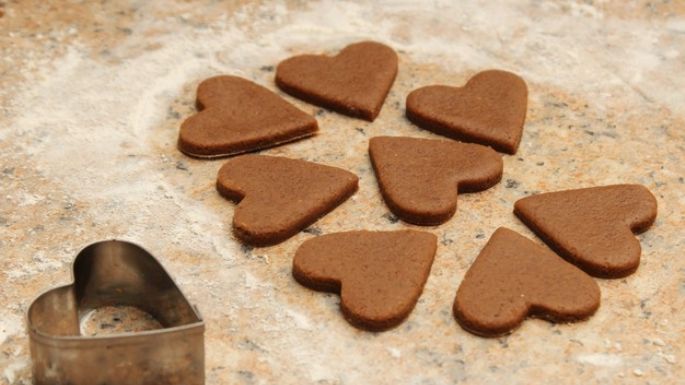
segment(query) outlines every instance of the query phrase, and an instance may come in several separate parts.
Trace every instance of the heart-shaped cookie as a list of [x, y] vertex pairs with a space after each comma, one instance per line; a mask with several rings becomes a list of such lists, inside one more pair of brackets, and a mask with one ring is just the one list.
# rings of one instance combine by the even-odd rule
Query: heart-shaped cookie
[[339, 168], [289, 158], [258, 155], [244, 155], [228, 160], [220, 169], [217, 180], [217, 189], [225, 197], [238, 203], [234, 213], [233, 226], [235, 235], [244, 242], [258, 246], [264, 246], [280, 243], [311, 224], [349, 198], [358, 189], [358, 176]]
[[435, 225], [443, 223], [453, 216], [456, 210], [458, 192], [470, 192], [484, 190], [500, 182], [503, 170], [503, 163], [500, 155], [490, 148], [476, 144], [464, 143], [446, 140], [437, 140], [402, 137], [375, 137], [370, 140], [369, 149], [370, 156], [383, 197], [391, 211], [400, 218], [411, 223], [421, 225]]
[[[131, 243], [113, 240], [92, 244], [80, 252], [73, 263], [74, 284], [52, 289], [36, 298], [29, 308], [27, 318], [32, 358], [33, 384], [40, 385], [70, 384], [77, 385], [110, 384], [117, 385], [181, 384], [204, 385], [204, 324], [199, 315], [158, 261], [145, 250]], [[90, 336], [81, 332], [80, 324], [92, 311], [113, 306], [124, 306], [139, 309], [141, 314], [147, 314], [163, 325], [161, 329]]]
[[398, 60], [396, 53], [388, 46], [374, 42], [366, 41], [347, 46], [337, 55], [333, 57], [318, 55], [301, 55], [284, 60], [278, 65], [276, 73], [276, 85], [287, 93], [308, 102], [334, 110], [351, 116], [373, 121], [378, 114], [397, 74]]
[[640, 243], [633, 234], [645, 231], [652, 225], [657, 215], [657, 201], [648, 189], [640, 185], [613, 185], [607, 186], [562, 191], [540, 194], [521, 199], [515, 203], [514, 213], [552, 248], [563, 257], [594, 276], [613, 278], [626, 276], [634, 272], [639, 265], [641, 250]]
[[523, 79], [513, 73], [497, 70], [489, 70], [476, 74], [462, 87], [438, 85], [423, 87], [411, 92], [406, 99], [406, 114], [409, 120], [423, 128], [451, 138], [488, 145], [499, 151], [514, 154], [520, 142], [527, 109], [527, 87]]
[[217, 76], [204, 81], [198, 86], [196, 103], [199, 112], [184, 121], [181, 126], [178, 142], [178, 148], [187, 155], [203, 158], [210, 158], [226, 156], [267, 148], [313, 135], [318, 129], [316, 119], [298, 109], [273, 92], [248, 80], [233, 76]]
[[386, 232], [354, 231], [324, 235], [306, 241], [298, 248], [293, 261], [293, 276], [301, 284], [313, 289], [340, 293], [342, 311], [347, 320], [355, 326], [370, 330], [383, 330], [396, 326], [408, 316], [414, 307], [427, 280], [437, 247], [437, 237], [430, 233], [411, 230]]
[[508, 333], [520, 325], [526, 317], [531, 316], [547, 319], [553, 321], [572, 321], [584, 319], [594, 314], [600, 304], [600, 289], [592, 278], [581, 270], [556, 255], [548, 249], [509, 229], [499, 228], [494, 233], [466, 274], [457, 292], [453, 309], [455, 317], [463, 328], [473, 333], [485, 336], [496, 336]]

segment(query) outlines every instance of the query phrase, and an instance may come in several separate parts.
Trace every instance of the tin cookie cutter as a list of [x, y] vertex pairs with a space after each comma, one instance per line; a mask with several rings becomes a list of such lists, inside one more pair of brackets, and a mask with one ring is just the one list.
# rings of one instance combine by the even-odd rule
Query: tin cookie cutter
[[[150, 253], [133, 243], [111, 240], [92, 244], [81, 251], [75, 259], [73, 266], [74, 281], [70, 285], [54, 288], [37, 297], [29, 307], [27, 320], [32, 361], [33, 383], [39, 385], [204, 385], [204, 323], [196, 308], [192, 306], [163, 267]], [[106, 306], [132, 306], [151, 314], [165, 328], [145, 331], [91, 336], [81, 336], [80, 323], [84, 316], [94, 310]]]

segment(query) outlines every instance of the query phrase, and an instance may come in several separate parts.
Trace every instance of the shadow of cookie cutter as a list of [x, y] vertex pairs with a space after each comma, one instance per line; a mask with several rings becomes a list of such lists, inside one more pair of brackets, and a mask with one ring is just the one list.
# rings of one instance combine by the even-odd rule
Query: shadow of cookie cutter
[[[92, 244], [81, 251], [74, 260], [73, 268], [74, 280], [72, 284], [51, 289], [36, 298], [29, 308], [27, 317], [32, 361], [33, 383], [39, 385], [204, 385], [204, 323], [196, 308], [192, 306], [160, 263], [146, 250], [130, 242], [111, 240]], [[106, 306], [134, 306], [152, 315], [165, 328], [153, 330], [93, 336], [81, 336], [80, 320], [91, 311]]]

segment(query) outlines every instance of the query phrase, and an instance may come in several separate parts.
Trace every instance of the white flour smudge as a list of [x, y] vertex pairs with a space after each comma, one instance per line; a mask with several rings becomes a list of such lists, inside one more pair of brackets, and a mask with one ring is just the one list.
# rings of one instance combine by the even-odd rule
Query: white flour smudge
[[592, 353], [588, 354], [577, 355], [576, 360], [580, 363], [603, 367], [617, 367], [623, 365], [623, 360], [620, 356], [612, 354], [598, 353]]
[[[84, 47], [74, 43], [61, 58], [48, 62], [35, 61], [25, 69], [39, 68], [38, 74], [28, 74], [27, 87], [12, 99], [12, 130], [0, 130], [0, 139], [11, 137], [42, 173], [63, 186], [75, 200], [94, 203], [87, 214], [94, 218], [116, 217], [116, 223], [127, 224], [118, 236], [155, 242], [179, 242], [177, 247], [211, 259], [196, 264], [212, 273], [218, 262], [232, 263], [241, 250], [222, 225], [231, 223], [176, 187], [159, 168], [169, 161], [151, 153], [151, 145], [162, 141], [156, 128], [165, 118], [169, 105], [188, 87], [206, 77], [222, 73], [248, 76], [262, 66], [272, 66], [285, 57], [300, 52], [333, 52], [353, 40], [372, 39], [388, 43], [400, 52], [402, 60], [437, 64], [454, 74], [494, 67], [518, 71], [530, 84], [545, 83], [580, 92], [607, 88], [607, 98], [593, 100], [594, 108], [601, 109], [612, 96], [610, 86], [626, 82], [639, 87], [660, 69], [652, 46], [662, 32], [657, 28], [645, 33], [646, 28], [636, 28], [640, 21], [609, 20], [591, 5], [577, 4], [566, 10], [549, 2], [542, 3], [549, 14], [524, 14], [531, 9], [516, 0], [504, 1], [488, 7], [489, 2], [379, 2], [355, 3], [326, 0], [310, 3], [307, 10], [293, 12], [283, 3], [259, 7], [257, 20], [244, 11], [200, 28], [175, 19], [138, 21], [136, 31], [158, 30], [151, 37], [137, 38], [135, 34], [112, 54], [122, 59], [112, 62], [93, 57]], [[275, 371], [294, 368], [314, 381], [357, 383], [377, 374], [376, 365], [364, 361], [371, 354], [393, 360], [413, 354], [411, 348], [388, 348], [380, 342], [402, 347], [401, 332], [370, 337], [366, 334], [311, 333], [319, 324], [277, 294], [273, 284], [261, 281], [254, 275], [237, 269], [218, 273], [216, 282], [206, 282], [194, 275], [179, 279], [185, 287], [199, 280], [223, 306], [201, 309], [208, 316], [231, 315], [257, 303], [269, 317], [255, 320], [254, 329], [273, 337], [265, 344], [292, 355], [294, 365], [277, 362], [272, 354], [263, 358]], [[620, 355], [594, 353], [575, 356], [578, 363], [602, 367], [618, 367], [624, 364]], [[21, 318], [3, 315], [0, 320], [0, 345], [23, 330]], [[415, 372], [428, 380], [445, 379], [449, 367], [428, 362]], [[68, 252], [39, 259], [30, 269], [58, 269]], [[11, 384], [28, 362], [23, 358], [11, 362], [2, 373]], [[660, 99], [665, 105], [685, 105], [685, 96], [678, 92], [649, 94]], [[225, 347], [208, 343], [208, 362], [216, 364], [224, 359]], [[27, 208], [41, 200], [40, 195], [23, 195], [15, 200]], [[609, 38], [622, 43], [615, 47], [596, 37], [609, 30], [615, 35]], [[268, 254], [256, 251], [253, 258], [263, 260], [265, 269], [274, 267]], [[233, 329], [235, 325], [209, 323], [208, 330]], [[20, 278], [31, 272], [23, 269], [10, 272], [11, 278]], [[176, 131], [162, 134], [172, 148]], [[331, 313], [331, 323], [337, 327], [346, 322]], [[673, 30], [684, 30], [682, 21], [668, 24]], [[675, 51], [666, 56], [676, 61], [682, 53]], [[663, 361], [675, 362], [675, 355], [663, 355]], [[152, 49], [138, 49], [144, 38]], [[155, 213], [183, 213], [159, 218]], [[673, 87], [677, 90], [682, 81], [674, 78]], [[346, 357], [338, 361], [328, 361], [331, 356]], [[274, 90], [272, 82], [262, 84]], [[496, 375], [483, 370], [482, 376]], [[436, 354], [454, 354], [444, 350]], [[608, 51], [602, 55], [587, 54]]]

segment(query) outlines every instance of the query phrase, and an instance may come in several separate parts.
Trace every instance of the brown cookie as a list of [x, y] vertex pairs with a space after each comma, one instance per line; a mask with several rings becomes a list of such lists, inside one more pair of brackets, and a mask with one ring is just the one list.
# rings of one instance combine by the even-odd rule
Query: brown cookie
[[514, 213], [552, 248], [564, 258], [594, 276], [614, 278], [628, 275], [634, 272], [639, 264], [641, 249], [639, 242], [633, 234], [643, 232], [653, 224], [657, 213], [657, 203], [655, 197], [642, 185], [613, 185], [607, 186], [545, 193], [524, 198], [515, 203]]
[[388, 329], [401, 323], [413, 309], [427, 280], [437, 247], [437, 237], [430, 233], [411, 230], [386, 232], [355, 231], [323, 235], [304, 242], [297, 251], [293, 261], [293, 276], [299, 283], [312, 289], [340, 293], [342, 311], [346, 319], [354, 326], [375, 331]]
[[294, 235], [342, 203], [356, 191], [358, 186], [358, 176], [339, 168], [289, 158], [258, 155], [245, 155], [228, 160], [220, 169], [217, 180], [217, 189], [221, 195], [238, 203], [234, 213], [233, 226], [235, 235], [244, 242], [254, 245], [263, 246], [279, 243]]
[[316, 120], [311, 116], [301, 111], [271, 91], [250, 81], [234, 76], [217, 76], [203, 81], [198, 87], [196, 104], [200, 112], [185, 120], [181, 126], [178, 143], [178, 148], [185, 154], [196, 157], [207, 158], [226, 156], [267, 148], [313, 135], [318, 129]]
[[301, 55], [284, 60], [278, 65], [276, 73], [276, 85], [287, 93], [308, 102], [334, 110], [351, 116], [373, 121], [378, 114], [397, 74], [398, 60], [397, 56], [391, 48], [379, 43], [367, 41], [346, 46], [338, 55], [331, 57], [316, 55]]
[[404, 137], [375, 137], [370, 140], [369, 153], [384, 200], [392, 212], [405, 221], [420, 225], [435, 225], [443, 223], [453, 216], [456, 210], [458, 192], [471, 192], [484, 190], [500, 182], [503, 170], [503, 163], [500, 155], [490, 148], [480, 145], [444, 140], [421, 139]]
[[558, 322], [572, 321], [584, 319], [594, 314], [600, 304], [600, 289], [592, 278], [581, 270], [556, 255], [548, 249], [507, 228], [499, 228], [494, 233], [466, 274], [457, 292], [453, 309], [455, 317], [463, 328], [475, 334], [486, 336], [496, 336], [508, 333], [520, 325], [526, 317], [531, 316]]
[[409, 119], [420, 127], [451, 138], [488, 145], [499, 151], [514, 154], [520, 142], [527, 109], [527, 86], [523, 79], [513, 73], [497, 70], [489, 70], [476, 74], [462, 87], [454, 87], [439, 85], [423, 87], [413, 91], [408, 96], [406, 102], [406, 114]]

